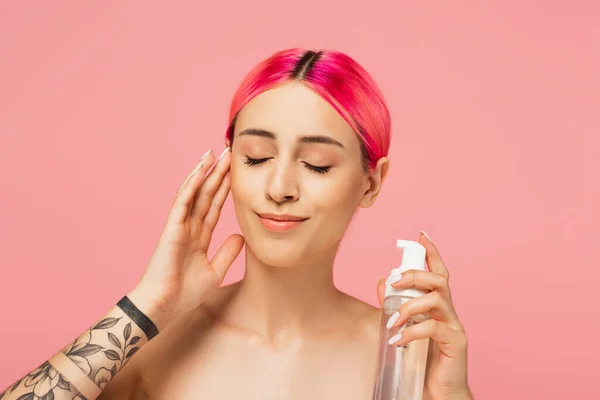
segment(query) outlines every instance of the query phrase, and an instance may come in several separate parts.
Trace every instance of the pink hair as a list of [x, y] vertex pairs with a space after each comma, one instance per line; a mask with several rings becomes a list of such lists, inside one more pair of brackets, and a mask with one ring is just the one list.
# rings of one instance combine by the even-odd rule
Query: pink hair
[[374, 167], [379, 159], [388, 154], [391, 138], [391, 121], [389, 112], [379, 88], [367, 71], [349, 56], [337, 51], [328, 50], [316, 52], [296, 48], [277, 52], [254, 67], [243, 80], [235, 94], [231, 104], [227, 134], [227, 139], [232, 142], [236, 117], [242, 108], [257, 95], [279, 84], [293, 80], [302, 81], [332, 105], [361, 138], [363, 151], [363, 162], [365, 167]]

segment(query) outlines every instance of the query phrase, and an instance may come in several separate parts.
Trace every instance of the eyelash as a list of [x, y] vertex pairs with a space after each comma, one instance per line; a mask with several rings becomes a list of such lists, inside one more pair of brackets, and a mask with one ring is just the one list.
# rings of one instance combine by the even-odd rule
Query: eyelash
[[[324, 167], [314, 166], [305, 162], [303, 162], [306, 168], [311, 171], [321, 174], [325, 174], [329, 172], [331, 168], [332, 167]], [[270, 158], [255, 159], [248, 157], [246, 157], [246, 161], [243, 163], [249, 166], [255, 166], [259, 164], [263, 163], [269, 159]]]

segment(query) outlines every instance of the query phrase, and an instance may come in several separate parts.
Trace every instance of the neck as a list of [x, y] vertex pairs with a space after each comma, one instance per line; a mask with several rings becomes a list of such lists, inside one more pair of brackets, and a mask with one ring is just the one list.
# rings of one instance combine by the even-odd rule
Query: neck
[[343, 295], [333, 284], [333, 266], [337, 245], [331, 251], [319, 258], [301, 265], [290, 267], [279, 267], [267, 265], [261, 262], [251, 250], [246, 247], [246, 270], [244, 278], [240, 283], [233, 306], [239, 324], [255, 332], [271, 341], [284, 341], [303, 332], [313, 331], [330, 321]]

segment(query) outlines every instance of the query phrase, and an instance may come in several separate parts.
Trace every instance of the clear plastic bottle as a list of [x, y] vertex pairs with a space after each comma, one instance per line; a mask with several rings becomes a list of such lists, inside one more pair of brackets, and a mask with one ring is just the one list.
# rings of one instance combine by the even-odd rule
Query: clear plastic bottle
[[429, 339], [421, 339], [413, 341], [403, 346], [389, 345], [389, 340], [409, 326], [427, 319], [428, 315], [421, 315], [415, 316], [402, 326], [397, 328], [387, 329], [388, 320], [399, 308], [403, 304], [411, 299], [425, 294], [424, 292], [413, 288], [399, 290], [394, 288], [389, 284], [403, 272], [410, 269], [425, 270], [425, 248], [418, 242], [399, 240], [396, 247], [404, 248], [402, 263], [399, 268], [393, 269], [386, 283], [386, 287], [380, 331], [380, 346], [378, 368], [373, 400], [422, 400], [426, 365], [429, 345]]

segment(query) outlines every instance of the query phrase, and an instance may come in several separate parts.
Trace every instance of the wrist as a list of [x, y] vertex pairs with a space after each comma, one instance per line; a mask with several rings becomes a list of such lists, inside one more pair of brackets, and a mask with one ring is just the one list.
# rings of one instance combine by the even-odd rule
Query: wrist
[[169, 312], [165, 302], [147, 294], [140, 288], [136, 287], [126, 295], [132, 303], [148, 318], [154, 323], [159, 331], [162, 331], [171, 321], [170, 312]]

